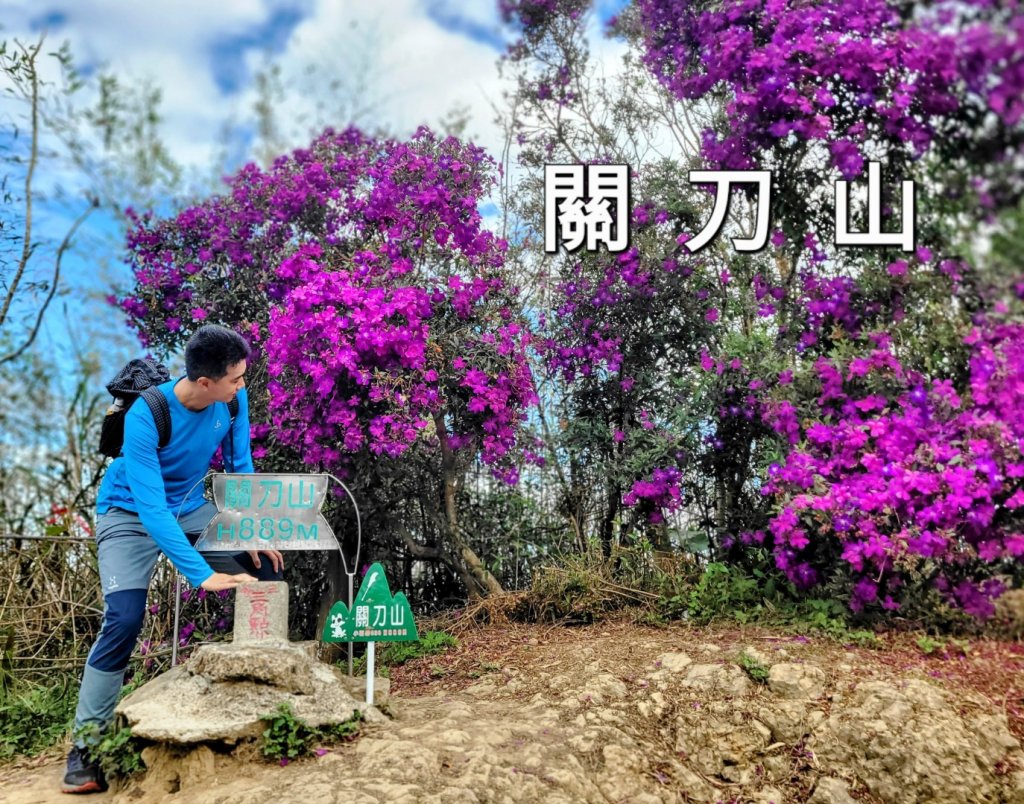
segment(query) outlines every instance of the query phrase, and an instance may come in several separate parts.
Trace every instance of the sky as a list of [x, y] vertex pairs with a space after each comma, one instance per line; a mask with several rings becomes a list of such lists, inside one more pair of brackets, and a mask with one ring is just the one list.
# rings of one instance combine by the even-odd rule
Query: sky
[[[434, 124], [455, 106], [467, 106], [472, 120], [469, 133], [483, 146], [495, 150], [500, 142], [490, 105], [500, 101], [502, 84], [496, 63], [513, 34], [500, 23], [496, 0], [191, 0], [145, 4], [128, 0], [0, 0], [0, 19], [5, 37], [33, 38], [44, 31], [52, 44], [67, 40], [85, 74], [105, 69], [134, 80], [151, 79], [163, 89], [165, 134], [173, 155], [183, 162], [200, 165], [211, 161], [219, 150], [225, 122], [236, 121], [252, 107], [252, 78], [270, 56], [293, 79], [313, 66], [323, 82], [333, 78], [344, 84], [358, 74], [369, 74], [366, 102], [373, 107], [375, 119], [400, 134], [411, 134], [420, 123]], [[599, 0], [597, 17], [605, 19], [624, 5], [624, 0]], [[611, 54], [622, 50], [615, 42], [596, 43]], [[287, 100], [301, 109], [306, 98], [291, 96]]]
[[[236, 167], [247, 154], [256, 133], [251, 109], [255, 100], [254, 77], [271, 60], [280, 67], [289, 119], [282, 121], [288, 146], [302, 145], [325, 118], [338, 127], [353, 121], [364, 126], [380, 126], [399, 136], [409, 136], [421, 123], [434, 127], [455, 108], [468, 113], [467, 137], [498, 155], [503, 137], [493, 118], [504, 87], [497, 64], [513, 33], [501, 25], [496, 0], [181, 0], [147, 3], [119, 0], [0, 0], [0, 37], [33, 41], [45, 32], [48, 46], [67, 41], [84, 76], [109, 71], [131, 82], [148, 80], [162, 89], [162, 137], [174, 159], [198, 171], [209, 170], [224, 153]], [[111, 277], [99, 277], [81, 252], [68, 261], [67, 286], [95, 290]], [[62, 232], [74, 214], [71, 208], [55, 207], [41, 210], [42, 231]], [[82, 242], [109, 240], [117, 228], [112, 220], [93, 216]], [[625, 47], [595, 34], [592, 43], [596, 56], [613, 66]], [[626, 0], [598, 0], [595, 25], [621, 10]], [[50, 320], [47, 336], [61, 339], [67, 325]], [[41, 186], [62, 177], [40, 175]], [[91, 303], [72, 299], [71, 305]]]

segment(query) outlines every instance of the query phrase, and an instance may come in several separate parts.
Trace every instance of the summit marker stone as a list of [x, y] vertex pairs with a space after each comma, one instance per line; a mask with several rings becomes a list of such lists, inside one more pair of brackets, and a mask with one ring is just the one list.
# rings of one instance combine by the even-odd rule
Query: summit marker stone
[[237, 644], [270, 643], [288, 642], [288, 585], [284, 581], [244, 583], [236, 587], [233, 641]]

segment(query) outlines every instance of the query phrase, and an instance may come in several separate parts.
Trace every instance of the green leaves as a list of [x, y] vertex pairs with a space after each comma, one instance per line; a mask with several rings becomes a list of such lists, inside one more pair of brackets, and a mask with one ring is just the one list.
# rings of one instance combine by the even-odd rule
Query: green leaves
[[[51, 745], [66, 733], [72, 722], [76, 698], [72, 691], [63, 686], [40, 686], [30, 687], [16, 693], [8, 685], [8, 691], [0, 697], [0, 723], [4, 723], [0, 735], [0, 759], [7, 759], [19, 754], [34, 755]], [[9, 684], [12, 677], [4, 674]]]
[[104, 776], [109, 779], [129, 777], [144, 770], [141, 754], [143, 742], [133, 736], [128, 726], [110, 731], [104, 735], [92, 752], [96, 757]]
[[262, 752], [266, 758], [280, 760], [284, 765], [290, 760], [296, 759], [314, 752], [319, 745], [353, 738], [358, 735], [363, 717], [360, 711], [354, 709], [351, 717], [337, 724], [318, 727], [312, 727], [296, 715], [290, 703], [282, 702], [273, 713], [263, 715], [260, 719], [268, 724], [262, 735]]
[[745, 651], [738, 657], [738, 664], [753, 682], [760, 684], [767, 684], [769, 676], [769, 668]]

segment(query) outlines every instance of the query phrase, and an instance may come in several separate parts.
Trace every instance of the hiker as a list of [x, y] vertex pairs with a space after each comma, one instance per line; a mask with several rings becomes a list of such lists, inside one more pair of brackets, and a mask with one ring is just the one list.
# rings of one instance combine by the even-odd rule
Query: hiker
[[149, 583], [159, 554], [164, 553], [193, 587], [214, 591], [229, 590], [244, 582], [281, 579], [284, 559], [279, 551], [265, 550], [234, 554], [221, 552], [200, 553], [193, 545], [218, 509], [203, 497], [203, 479], [218, 447], [224, 445], [225, 467], [235, 472], [254, 472], [250, 449], [248, 405], [244, 376], [251, 350], [243, 338], [226, 327], [207, 325], [194, 332], [185, 349], [186, 375], [154, 386], [164, 399], [150, 390], [144, 403], [132, 404], [123, 415], [123, 445], [120, 456], [109, 465], [98, 492], [96, 537], [100, 580], [104, 597], [103, 623], [84, 668], [74, 725], [74, 745], [69, 753], [62, 791], [69, 793], [101, 792], [107, 785], [87, 746], [93, 726], [101, 732], [110, 726], [128, 662], [142, 627]]

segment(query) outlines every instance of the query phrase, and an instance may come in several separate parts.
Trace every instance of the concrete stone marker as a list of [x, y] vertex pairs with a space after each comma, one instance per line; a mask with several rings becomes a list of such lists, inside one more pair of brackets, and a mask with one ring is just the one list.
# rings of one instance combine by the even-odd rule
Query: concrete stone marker
[[237, 644], [268, 643], [288, 642], [288, 584], [280, 581], [243, 584], [236, 587], [233, 641]]

